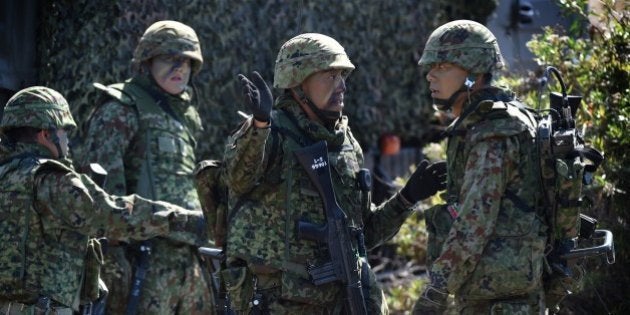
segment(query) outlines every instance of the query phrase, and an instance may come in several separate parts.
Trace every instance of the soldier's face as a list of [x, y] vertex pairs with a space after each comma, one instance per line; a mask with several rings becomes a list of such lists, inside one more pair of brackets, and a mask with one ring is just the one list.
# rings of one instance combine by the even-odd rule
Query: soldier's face
[[302, 88], [305, 94], [314, 104], [318, 109], [341, 112], [344, 106], [344, 93], [346, 89], [345, 78], [347, 74], [345, 70], [337, 69], [330, 69], [332, 70], [321, 71], [317, 72], [305, 79], [302, 84]]
[[187, 57], [172, 55], [159, 55], [152, 59], [150, 70], [150, 72], [154, 79], [161, 88], [170, 94], [175, 95], [182, 93], [186, 88], [189, 82], [191, 71], [191, 60]]
[[463, 84], [468, 74], [466, 70], [452, 63], [436, 63], [431, 66], [431, 68], [426, 77], [430, 85], [431, 97], [439, 99], [449, 99]]

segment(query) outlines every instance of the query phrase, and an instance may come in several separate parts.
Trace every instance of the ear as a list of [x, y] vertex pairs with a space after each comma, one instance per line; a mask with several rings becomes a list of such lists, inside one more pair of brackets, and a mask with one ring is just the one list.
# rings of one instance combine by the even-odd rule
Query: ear
[[45, 129], [41, 129], [40, 131], [36, 133], [35, 139], [38, 143], [42, 144], [50, 140], [50, 133], [49, 131]]

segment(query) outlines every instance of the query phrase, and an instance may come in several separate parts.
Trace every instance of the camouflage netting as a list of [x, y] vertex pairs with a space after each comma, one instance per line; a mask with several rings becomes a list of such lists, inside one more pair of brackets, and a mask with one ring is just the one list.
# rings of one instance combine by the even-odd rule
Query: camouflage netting
[[44, 7], [39, 32], [38, 49], [40, 84], [54, 88], [66, 96], [79, 123], [98, 98], [92, 82], [108, 84], [119, 82], [130, 76], [132, 52], [144, 30], [153, 22], [164, 19], [178, 20], [194, 28], [201, 39], [204, 64], [195, 82], [199, 92], [199, 110], [205, 125], [205, 134], [200, 140], [200, 159], [221, 157], [226, 137], [240, 120], [236, 110], [247, 110], [239, 98], [240, 90], [235, 75], [258, 70], [271, 86], [275, 58], [282, 43], [299, 33], [316, 32], [332, 36], [341, 43], [357, 68], [349, 78], [346, 98], [346, 112], [357, 137], [365, 149], [375, 147], [378, 136], [385, 132], [396, 132], [406, 141], [424, 137], [432, 112], [423, 72], [416, 65], [427, 37], [440, 24], [453, 19], [465, 18], [483, 22], [496, 6], [496, 1], [432, 0], [365, 1], [361, 0], [320, 0], [316, 1], [276, 0], [239, 1], [227, 0], [170, 1], [166, 0], [117, 1], [64, 0], [47, 2]]

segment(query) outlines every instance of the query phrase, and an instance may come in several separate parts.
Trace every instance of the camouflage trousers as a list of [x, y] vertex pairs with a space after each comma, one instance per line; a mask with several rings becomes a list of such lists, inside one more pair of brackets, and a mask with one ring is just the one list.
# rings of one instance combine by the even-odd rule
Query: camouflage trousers
[[65, 307], [52, 307], [47, 310], [43, 310], [32, 305], [28, 305], [17, 302], [0, 301], [0, 315], [73, 315], [74, 313], [71, 308]]
[[470, 315], [484, 314], [493, 315], [520, 315], [545, 314], [544, 294], [542, 289], [524, 296], [503, 299], [489, 300], [467, 300], [466, 298], [458, 297], [455, 298], [457, 314]]
[[[206, 279], [211, 279], [203, 274], [208, 271], [202, 269], [194, 247], [185, 245], [158, 238], [152, 240], [152, 252], [138, 307], [138, 314], [211, 314], [215, 312], [211, 290], [209, 284]], [[108, 250], [102, 275], [110, 291], [107, 303], [107, 314], [125, 314], [133, 274], [131, 266], [124, 253], [124, 247], [113, 247]]]
[[[237, 314], [346, 314], [344, 307], [344, 293], [338, 284], [336, 290], [329, 290], [334, 293], [330, 302], [318, 303], [319, 296], [308, 297], [308, 289], [298, 288], [292, 290], [303, 290], [304, 294], [293, 294], [285, 292], [291, 288], [282, 272], [254, 275], [246, 266], [226, 269], [222, 274], [224, 280], [227, 273], [234, 273], [234, 269], [241, 269], [235, 273], [242, 276], [233, 279], [237, 280], [237, 284], [228, 280], [225, 284], [228, 291], [228, 297], [231, 309]], [[388, 314], [389, 312], [384, 294], [377, 282], [374, 275], [370, 270], [369, 295], [366, 299], [366, 306], [369, 314]]]

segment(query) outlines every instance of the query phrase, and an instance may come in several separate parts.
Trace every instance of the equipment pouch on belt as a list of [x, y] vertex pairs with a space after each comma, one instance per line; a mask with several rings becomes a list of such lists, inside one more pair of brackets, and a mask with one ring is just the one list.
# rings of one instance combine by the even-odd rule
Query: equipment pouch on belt
[[289, 272], [282, 272], [282, 282], [281, 297], [287, 300], [298, 301], [302, 303], [317, 304], [325, 304], [333, 302], [339, 291], [337, 283], [331, 283], [315, 286], [310, 279], [303, 278], [299, 275]]
[[225, 285], [230, 302], [230, 308], [235, 311], [244, 311], [248, 310], [249, 304], [253, 296], [253, 276], [247, 267], [232, 267], [222, 270], [221, 271], [221, 277]]

